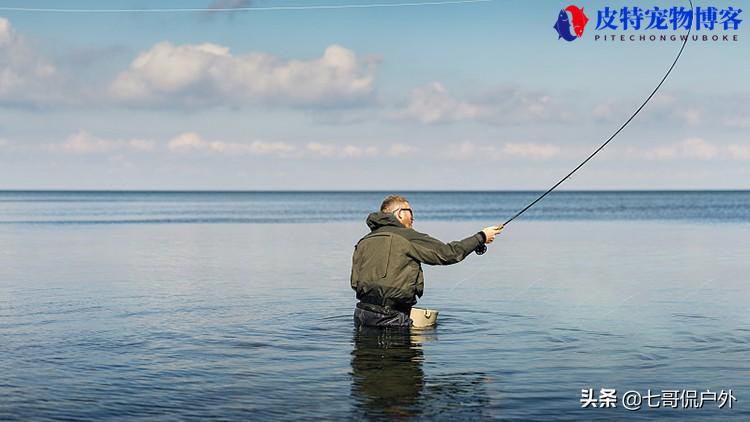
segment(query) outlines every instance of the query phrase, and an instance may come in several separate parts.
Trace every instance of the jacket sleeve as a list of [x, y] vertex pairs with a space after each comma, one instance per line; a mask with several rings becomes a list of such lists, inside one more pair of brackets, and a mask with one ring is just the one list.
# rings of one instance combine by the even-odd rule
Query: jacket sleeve
[[459, 241], [454, 241], [447, 244], [426, 234], [416, 232], [416, 235], [410, 240], [411, 246], [410, 256], [415, 259], [421, 262], [431, 265], [448, 265], [458, 263], [468, 256], [476, 248], [484, 242], [482, 236], [478, 233]]
[[350, 283], [351, 287], [353, 290], [357, 290], [359, 277], [358, 278], [356, 263], [356, 249], [358, 245], [355, 245], [352, 260], [352, 266], [350, 279]]

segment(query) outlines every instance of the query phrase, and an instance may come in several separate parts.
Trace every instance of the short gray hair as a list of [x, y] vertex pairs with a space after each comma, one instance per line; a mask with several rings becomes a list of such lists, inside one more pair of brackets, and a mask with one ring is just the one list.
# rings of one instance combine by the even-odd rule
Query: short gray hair
[[391, 212], [395, 210], [397, 206], [403, 203], [407, 203], [408, 201], [405, 197], [398, 195], [388, 195], [383, 201], [380, 208], [380, 212]]

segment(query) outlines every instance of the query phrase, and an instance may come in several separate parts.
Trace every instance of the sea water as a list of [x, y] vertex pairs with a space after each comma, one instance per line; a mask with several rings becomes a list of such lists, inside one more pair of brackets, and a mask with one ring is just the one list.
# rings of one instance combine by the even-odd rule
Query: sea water
[[[407, 332], [355, 331], [351, 319], [355, 298], [348, 284], [353, 245], [367, 232], [364, 217], [380, 205], [384, 192], [1, 192], [0, 202], [0, 420], [77, 419], [447, 419], [701, 419], [750, 418], [750, 328], [747, 254], [750, 249], [750, 192], [555, 192], [508, 226], [483, 256], [472, 255], [453, 267], [425, 267], [426, 285], [420, 306], [441, 310], [436, 329]], [[415, 228], [447, 242], [502, 222], [535, 198], [536, 192], [406, 192], [415, 211]], [[642, 398], [641, 410], [627, 410], [622, 399], [636, 391]], [[701, 408], [692, 407], [691, 392], [704, 397]], [[614, 408], [602, 391], [615, 394]], [[585, 404], [589, 389], [595, 402]]]

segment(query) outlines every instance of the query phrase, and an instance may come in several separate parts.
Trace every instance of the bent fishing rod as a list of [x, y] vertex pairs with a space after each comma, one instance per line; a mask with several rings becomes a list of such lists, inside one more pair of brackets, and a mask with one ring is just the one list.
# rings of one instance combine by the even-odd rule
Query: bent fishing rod
[[[612, 141], [639, 113], [649, 102], [669, 76], [679, 60], [689, 38], [693, 26], [690, 26], [676, 57], [665, 74], [653, 90], [642, 103], [622, 125], [603, 143], [578, 165], [571, 171], [546, 191], [499, 226], [501, 229], [532, 207], [554, 190], [581, 168]], [[487, 245], [482, 244], [475, 251], [479, 256], [487, 251]], [[689, 0], [692, 11], [693, 5], [691, 0]]]
[[[677, 55], [668, 70], [658, 84], [650, 94], [628, 119], [602, 144], [576, 167], [545, 192], [502, 224], [501, 227], [503, 227], [518, 217], [541, 200], [555, 189], [582, 167], [604, 148], [632, 121], [647, 104], [660, 88], [669, 76], [677, 63], [687, 43], [692, 27], [689, 27], [688, 32]], [[692, 9], [692, 1], [690, 3]]]

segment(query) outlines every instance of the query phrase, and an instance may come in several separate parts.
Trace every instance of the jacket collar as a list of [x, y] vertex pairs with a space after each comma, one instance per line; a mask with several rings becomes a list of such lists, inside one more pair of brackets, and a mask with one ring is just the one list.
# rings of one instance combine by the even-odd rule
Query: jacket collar
[[405, 226], [400, 222], [398, 220], [393, 213], [379, 212], [374, 212], [369, 214], [366, 220], [368, 227], [373, 231], [379, 229], [379, 228], [388, 226], [404, 228]]

